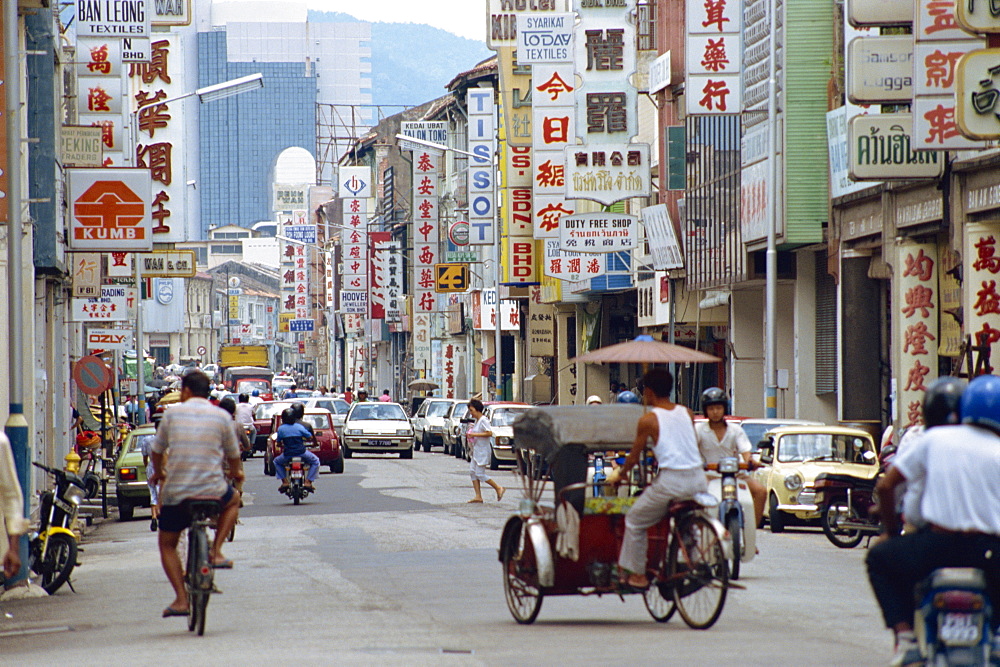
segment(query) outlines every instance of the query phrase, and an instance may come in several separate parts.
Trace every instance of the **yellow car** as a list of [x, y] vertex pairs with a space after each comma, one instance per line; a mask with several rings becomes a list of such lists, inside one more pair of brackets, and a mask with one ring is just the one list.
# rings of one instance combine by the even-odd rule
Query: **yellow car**
[[764, 516], [769, 522], [772, 533], [782, 532], [791, 516], [807, 522], [820, 519], [820, 509], [815, 502], [814, 480], [822, 472], [848, 475], [871, 480], [879, 473], [878, 459], [871, 434], [858, 429], [834, 426], [789, 426], [769, 430], [760, 444], [760, 467], [751, 474], [766, 488], [768, 495]]

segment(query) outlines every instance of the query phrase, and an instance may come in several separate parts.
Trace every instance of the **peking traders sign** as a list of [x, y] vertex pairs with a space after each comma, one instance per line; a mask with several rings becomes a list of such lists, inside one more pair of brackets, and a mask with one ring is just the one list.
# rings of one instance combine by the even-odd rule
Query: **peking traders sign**
[[149, 169], [106, 168], [102, 169], [68, 169], [69, 177], [68, 194], [70, 213], [69, 248], [74, 251], [148, 251], [152, 249], [151, 180]]

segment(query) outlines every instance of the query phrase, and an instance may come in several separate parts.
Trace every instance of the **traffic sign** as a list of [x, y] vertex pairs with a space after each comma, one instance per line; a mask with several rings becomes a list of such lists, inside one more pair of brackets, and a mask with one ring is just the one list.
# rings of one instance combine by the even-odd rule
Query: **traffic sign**
[[207, 348], [204, 346], [199, 346], [196, 351], [197, 351], [197, 354], [201, 355], [205, 355], [207, 352]]
[[467, 264], [453, 263], [446, 263], [444, 264], [435, 264], [435, 291], [438, 293], [459, 292], [463, 292], [467, 290], [469, 286], [469, 268]]
[[99, 395], [110, 388], [113, 380], [111, 370], [99, 357], [90, 355], [82, 358], [73, 365], [73, 377], [82, 393], [93, 396]]

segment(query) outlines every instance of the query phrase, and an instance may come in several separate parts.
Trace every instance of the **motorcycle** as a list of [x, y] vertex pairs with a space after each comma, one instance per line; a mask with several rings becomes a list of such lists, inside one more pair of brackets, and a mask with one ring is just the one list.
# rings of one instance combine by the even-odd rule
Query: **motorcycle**
[[864, 538], [878, 535], [881, 531], [881, 523], [874, 509], [877, 504], [875, 486], [882, 473], [881, 471], [874, 479], [866, 479], [844, 474], [832, 473], [821, 473], [816, 477], [814, 485], [816, 491], [815, 502], [821, 509], [821, 523], [823, 530], [829, 541], [839, 548], [849, 549], [857, 546]]
[[752, 561], [756, 554], [756, 526], [754, 520], [746, 521], [747, 516], [754, 517], [754, 506], [745, 480], [739, 480], [736, 475], [740, 469], [747, 469], [746, 464], [741, 464], [736, 457], [723, 458], [716, 464], [707, 464], [706, 469], [717, 472], [721, 475], [709, 479], [707, 491], [720, 500], [719, 507], [719, 520], [726, 529], [731, 539], [730, 579], [739, 579], [741, 562]]
[[84, 499], [86, 492], [85, 482], [75, 474], [49, 467], [34, 461], [34, 465], [44, 470], [55, 478], [55, 488], [43, 492], [40, 497], [40, 516], [38, 530], [29, 536], [29, 568], [41, 578], [41, 585], [51, 596], [64, 584], [68, 582], [71, 574], [77, 563], [77, 540], [72, 528], [76, 520], [80, 502]]
[[926, 665], [952, 665], [989, 666], [993, 639], [991, 628], [992, 606], [988, 595], [983, 571], [975, 568], [941, 568], [933, 572], [918, 588], [919, 605], [915, 614], [915, 628]]
[[304, 484], [309, 467], [301, 457], [294, 457], [288, 462], [287, 473], [288, 488], [283, 493], [293, 500], [294, 505], [299, 505], [302, 499], [314, 492], [313, 488], [308, 487]]

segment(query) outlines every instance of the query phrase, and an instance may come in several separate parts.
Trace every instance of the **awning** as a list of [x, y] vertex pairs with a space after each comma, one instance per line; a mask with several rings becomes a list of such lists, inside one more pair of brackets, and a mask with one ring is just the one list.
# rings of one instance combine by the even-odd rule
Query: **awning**
[[485, 377], [489, 377], [489, 368], [495, 364], [495, 356], [485, 359], [481, 363], [481, 376]]

